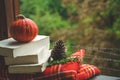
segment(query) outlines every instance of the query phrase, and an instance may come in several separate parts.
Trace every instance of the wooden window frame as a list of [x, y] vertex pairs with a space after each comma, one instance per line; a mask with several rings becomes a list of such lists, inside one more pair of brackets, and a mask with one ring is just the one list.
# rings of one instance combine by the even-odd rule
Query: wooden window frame
[[9, 32], [9, 28], [11, 24], [15, 19], [15, 16], [20, 13], [20, 0], [0, 0], [0, 40], [6, 39], [6, 38], [10, 37]]

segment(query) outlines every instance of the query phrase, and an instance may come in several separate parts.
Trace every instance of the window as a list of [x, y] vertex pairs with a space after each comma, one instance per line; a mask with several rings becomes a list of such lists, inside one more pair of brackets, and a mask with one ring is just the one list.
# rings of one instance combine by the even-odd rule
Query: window
[[[120, 47], [119, 45], [118, 45], [120, 41], [118, 39], [120, 39], [119, 34], [120, 36], [119, 22], [120, 24], [119, 12], [119, 8], [120, 0], [115, 0], [117, 1], [111, 0], [97, 0], [99, 1], [93, 0], [30, 0], [32, 1], [26, 0], [20, 0], [21, 2], [21, 6], [20, 4], [21, 9], [21, 13], [25, 15], [27, 17], [33, 20], [38, 24], [39, 28], [39, 34], [41, 34], [50, 35], [51, 39], [54, 43], [55, 40], [61, 39], [66, 41], [67, 48], [67, 52], [70, 53], [75, 52], [77, 49], [84, 48], [86, 49], [86, 53], [87, 55], [84, 60], [87, 64], [88, 63], [96, 65], [100, 67], [104, 74], [109, 74], [115, 76], [117, 76], [118, 72], [120, 73], [119, 66], [120, 65], [119, 58], [120, 49], [117, 47]], [[115, 31], [116, 36], [113, 34]], [[117, 34], [119, 38], [117, 39]]]
[[4, 39], [9, 37], [9, 30], [8, 32], [9, 26], [10, 26], [12, 21], [15, 19], [15, 15], [19, 13], [19, 0], [0, 0], [0, 4], [1, 2], [0, 7], [0, 40]]
[[[11, 23], [15, 18], [15, 14], [16, 15], [20, 13], [20, 6], [19, 4], [20, 0], [0, 0], [0, 28], [0, 40], [10, 37], [9, 32], [8, 30]], [[107, 48], [103, 48], [100, 50], [95, 52], [94, 49], [98, 50], [98, 48], [92, 47], [93, 48], [95, 48], [91, 51], [93, 55], [93, 51], [96, 55], [96, 52], [101, 53], [108, 53], [100, 58], [94, 57], [96, 58], [93, 58], [94, 61], [99, 60], [99, 63], [100, 61], [102, 65], [103, 65], [102, 61], [108, 60], [107, 61], [109, 64], [108, 68], [109, 67], [110, 67], [109, 70], [106, 66], [105, 68], [103, 67], [105, 73], [106, 72], [110, 72], [110, 71], [113, 73], [111, 74], [116, 76], [118, 73], [119, 76], [120, 70], [117, 69], [120, 63], [119, 58], [118, 58], [120, 55], [119, 56], [120, 50], [119, 48], [115, 48], [114, 49], [115, 50], [116, 49], [116, 51], [114, 51], [113, 50], [113, 48]], [[39, 13], [39, 9], [41, 9], [41, 17], [40, 18], [37, 13], [36, 16], [30, 16], [33, 18], [39, 18], [43, 21], [41, 22], [45, 22], [46, 24], [42, 24], [37, 20], [41, 27], [42, 28], [44, 28], [40, 30], [43, 31], [45, 30], [43, 29], [47, 29], [47, 33], [49, 33], [50, 29], [51, 28], [45, 26], [48, 25], [44, 19], [42, 17], [47, 18], [46, 19], [48, 20], [48, 15], [49, 17], [48, 13], [46, 16], [42, 16], [45, 14], [43, 13], [42, 12], [45, 9], [41, 8], [42, 6], [45, 7], [44, 5], [41, 5], [41, 7], [39, 7], [36, 9]], [[49, 21], [50, 23], [52, 17], [54, 19], [53, 21], [59, 20], [58, 22], [63, 23], [61, 24], [58, 25], [56, 24], [57, 22], [54, 22], [55, 26], [61, 26], [59, 27], [63, 26], [61, 27], [65, 26], [62, 24], [68, 25], [68, 21], [67, 23], [63, 22], [60, 17], [57, 18], [53, 16], [49, 18], [50, 20], [49, 19], [48, 23]], [[70, 17], [71, 15], [71, 20], [75, 20], [73, 18], [74, 15], [75, 17], [77, 21], [78, 17], [77, 19], [76, 17], [79, 15], [75, 13], [75, 10], [77, 9], [72, 8], [71, 10], [71, 6], [68, 10], [69, 11], [71, 12]], [[94, 17], [89, 17], [87, 18], [82, 22], [90, 23], [89, 22], [93, 21]], [[88, 43], [85, 43], [87, 42], [85, 40], [91, 39], [90, 40], [92, 39], [88, 36], [88, 38], [85, 38], [79, 39], [83, 41], [80, 43], [79, 44], [83, 43], [83, 42], [85, 42], [84, 44], [87, 44], [87, 45], [88, 46]], [[107, 57], [107, 56], [109, 57], [108, 55], [109, 53], [110, 55], [111, 58], [112, 56], [113, 55], [117, 56], [113, 60], [110, 58], [111, 59], [104, 58], [104, 56]], [[86, 28], [84, 32], [87, 32], [92, 29], [96, 30], [94, 28]], [[78, 35], [73, 35], [74, 39], [75, 38], [76, 36], [76, 40], [80, 38], [78, 38]], [[106, 14], [104, 13], [100, 13], [102, 14], [96, 14], [102, 16], [103, 14], [103, 18]], [[113, 41], [117, 43], [114, 44], [118, 46], [115, 47], [119, 47], [119, 45], [117, 41]], [[109, 17], [108, 23], [114, 22], [113, 21], [109, 21], [109, 20], [113, 20]], [[98, 40], [98, 38], [93, 42], [94, 44], [96, 40], [96, 43], [100, 43], [102, 42], [97, 42]], [[88, 56], [86, 60], [90, 61], [89, 58], [92, 58]], [[88, 34], [88, 33], [86, 34], [84, 35], [84, 34], [79, 37], [82, 37], [86, 35]], [[24, 7], [31, 10], [29, 11], [31, 11], [32, 7], [31, 9], [27, 7]], [[34, 14], [34, 11], [33, 10], [32, 12], [28, 12]], [[72, 32], [74, 30], [69, 31], [69, 30], [66, 31]], [[54, 37], [57, 39], [59, 39], [56, 36]], [[88, 50], [91, 49], [91, 48], [87, 47], [88, 49]], [[107, 51], [105, 52], [106, 49], [110, 49]], [[115, 7], [117, 7], [113, 5], [113, 9]], [[67, 45], [69, 46], [73, 45], [71, 44]], [[113, 54], [111, 55], [112, 54], [111, 53], [115, 53], [116, 53], [118, 54]], [[59, 6], [58, 8], [62, 6], [60, 5], [57, 6]], [[81, 46], [78, 45], [79, 49]], [[61, 32], [57, 31], [55, 31], [59, 33]], [[95, 30], [94, 32], [93, 30], [93, 36], [94, 34]], [[103, 34], [99, 32], [98, 34]], [[112, 40], [110, 41], [112, 41], [114, 37], [112, 38], [111, 38]], [[116, 29], [115, 31], [118, 30], [120, 29]], [[20, 1], [24, 1], [26, 0], [22, 0]], [[58, 4], [54, 5], [52, 6], [55, 6]], [[119, 19], [118, 22], [115, 23], [119, 23]], [[68, 37], [72, 37], [70, 36], [68, 35]], [[114, 16], [109, 15], [112, 17]], [[101, 27], [100, 32], [102, 29]], [[62, 33], [64, 34], [67, 32]], [[103, 44], [101, 45], [104, 45], [104, 41]], [[78, 8], [80, 6], [79, 4]], [[65, 10], [64, 13], [66, 10], [66, 9], [63, 10]], [[76, 32], [73, 33], [76, 34]], [[70, 41], [67, 42], [70, 43]], [[91, 43], [90, 41], [88, 42], [90, 43]], [[114, 71], [114, 72], [112, 71], [113, 69]], [[54, 14], [57, 15], [59, 14]], [[117, 26], [119, 25], [114, 25]], [[81, 27], [80, 30], [82, 29]], [[96, 28], [97, 31], [98, 29]], [[111, 52], [110, 54], [110, 52], [109, 51], [111, 51]], [[113, 62], [114, 64], [111, 63]], [[38, 0], [40, 1], [42, 0], [40, 0]], [[70, 0], [66, 0], [68, 1]], [[34, 6], [36, 6], [35, 4]], [[50, 7], [52, 8], [54, 7]], [[110, 10], [109, 12], [111, 12]], [[114, 18], [116, 18], [115, 16]], [[99, 24], [98, 22], [97, 24]], [[119, 31], [118, 33], [120, 33]], [[70, 32], [69, 34], [71, 34]], [[74, 40], [73, 38], [73, 42]], [[98, 64], [97, 62], [96, 64]], [[116, 72], [117, 74], [115, 74]], [[44, 1], [46, 0], [43, 0]], [[61, 9], [60, 10], [61, 12]], [[84, 12], [84, 9], [83, 10]], [[114, 10], [113, 11], [114, 13]], [[52, 29], [51, 30], [52, 32]], [[83, 39], [86, 39], [84, 40]]]

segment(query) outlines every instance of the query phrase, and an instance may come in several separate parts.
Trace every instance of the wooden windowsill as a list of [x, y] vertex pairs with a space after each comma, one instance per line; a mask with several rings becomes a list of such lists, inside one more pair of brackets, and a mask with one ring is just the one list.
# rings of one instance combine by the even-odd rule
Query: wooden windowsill
[[120, 80], [120, 77], [116, 77], [103, 75], [99, 75], [97, 76], [96, 76], [93, 78], [89, 80]]

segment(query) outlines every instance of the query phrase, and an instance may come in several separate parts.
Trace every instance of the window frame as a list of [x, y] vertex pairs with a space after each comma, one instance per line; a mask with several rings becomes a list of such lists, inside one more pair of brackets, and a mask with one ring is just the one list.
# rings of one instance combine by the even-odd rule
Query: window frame
[[6, 39], [10, 37], [9, 30], [9, 28], [11, 24], [15, 19], [15, 16], [20, 13], [20, 0], [0, 0], [0, 40]]

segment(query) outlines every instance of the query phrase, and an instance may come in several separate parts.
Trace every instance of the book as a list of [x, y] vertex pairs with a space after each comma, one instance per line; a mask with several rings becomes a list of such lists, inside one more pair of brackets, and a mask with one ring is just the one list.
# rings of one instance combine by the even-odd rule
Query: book
[[8, 72], [11, 73], [15, 73], [19, 74], [23, 73], [27, 73], [31, 74], [39, 72], [43, 72], [46, 68], [48, 64], [47, 61], [46, 63], [40, 64], [34, 64], [20, 65], [13, 65], [8, 67]]
[[30, 73], [28, 74], [32, 73], [43, 72], [45, 70], [48, 65], [48, 60], [51, 54], [51, 52], [49, 49], [49, 53], [45, 53], [50, 55], [46, 55], [42, 56], [41, 54], [41, 58], [37, 64], [27, 64], [13, 65], [9, 65], [8, 68], [8, 72], [11, 73]]
[[43, 48], [47, 46], [43, 46], [42, 45], [43, 49], [41, 47], [41, 51], [37, 54], [30, 55], [22, 56], [18, 56], [14, 58], [15, 57], [4, 57], [5, 61], [5, 64], [8, 65], [15, 65], [28, 64], [41, 64], [45, 62], [50, 56], [51, 55], [49, 50], [45, 50], [47, 49]]
[[37, 53], [36, 55], [32, 55], [24, 56], [20, 56], [13, 58], [15, 57], [4, 57], [5, 61], [4, 59], [6, 65], [13, 65], [26, 64], [34, 64], [38, 63], [38, 58]]
[[45, 50], [49, 49], [49, 47], [50, 41], [49, 43], [50, 39], [49, 41], [49, 36], [42, 35], [38, 35], [30, 42], [26, 43], [22, 43], [18, 42], [12, 38], [10, 38], [0, 41], [0, 55], [3, 56], [14, 57], [14, 58], [18, 56], [22, 56], [35, 54], [40, 52], [43, 48], [44, 45], [46, 45]]

